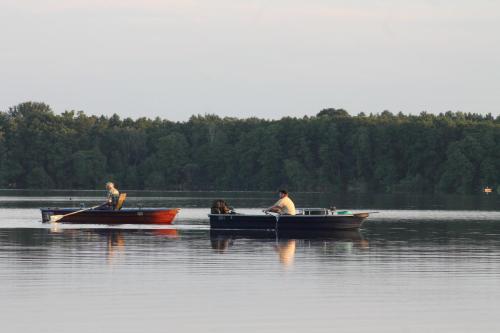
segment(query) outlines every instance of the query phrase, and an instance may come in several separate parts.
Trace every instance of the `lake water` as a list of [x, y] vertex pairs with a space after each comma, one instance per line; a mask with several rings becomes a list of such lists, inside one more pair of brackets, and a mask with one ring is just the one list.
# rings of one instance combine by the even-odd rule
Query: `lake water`
[[355, 210], [380, 211], [368, 218], [360, 232], [283, 237], [278, 234], [210, 232], [206, 215], [212, 199], [226, 198], [239, 212], [257, 212], [277, 199], [273, 193], [129, 192], [129, 205], [180, 207], [181, 211], [173, 226], [155, 227], [42, 224], [38, 206], [90, 206], [101, 200], [101, 192], [74, 192], [54, 191], [42, 192], [0, 191], [0, 332], [334, 332], [499, 332], [497, 313], [500, 303], [500, 212], [496, 212], [499, 196], [452, 197], [446, 196], [437, 197], [401, 195], [327, 195], [316, 193], [301, 193], [293, 196], [299, 206], [328, 206], [334, 202], [337, 207]]

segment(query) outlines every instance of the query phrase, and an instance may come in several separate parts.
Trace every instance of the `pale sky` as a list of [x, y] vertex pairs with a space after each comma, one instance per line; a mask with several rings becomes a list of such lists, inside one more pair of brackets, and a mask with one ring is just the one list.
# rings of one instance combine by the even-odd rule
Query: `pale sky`
[[193, 114], [213, 113], [222, 116], [275, 118], [312, 115], [327, 107], [344, 108], [353, 114], [361, 112], [402, 111], [406, 113], [458, 111], [500, 114], [500, 1], [496, 0], [306, 0], [204, 0], [0, 0], [0, 111], [27, 100], [46, 102], [58, 113], [67, 110], [82, 110], [89, 114], [118, 114], [122, 117], [160, 117], [175, 120], [186, 120]]

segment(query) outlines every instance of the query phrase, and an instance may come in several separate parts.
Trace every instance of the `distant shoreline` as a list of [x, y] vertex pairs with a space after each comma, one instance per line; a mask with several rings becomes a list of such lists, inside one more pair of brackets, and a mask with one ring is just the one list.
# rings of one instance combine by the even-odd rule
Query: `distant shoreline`
[[67, 111], [57, 116], [46, 103], [25, 102], [0, 113], [0, 187], [10, 189], [27, 189], [102, 188], [106, 181], [114, 181], [120, 189], [132, 189], [148, 191], [210, 191], [245, 192], [277, 191], [283, 187], [293, 193], [447, 193], [468, 194], [479, 193], [488, 186], [495, 193], [499, 187], [500, 154], [497, 148], [500, 143], [500, 118], [476, 113], [448, 112], [436, 115], [423, 112], [417, 116], [385, 111], [379, 114], [359, 114], [353, 117], [344, 109], [324, 109], [315, 116], [285, 117], [278, 120], [223, 118], [214, 115], [192, 116], [188, 122], [173, 122], [158, 118], [121, 119], [117, 114], [110, 117], [87, 116], [84, 112]]

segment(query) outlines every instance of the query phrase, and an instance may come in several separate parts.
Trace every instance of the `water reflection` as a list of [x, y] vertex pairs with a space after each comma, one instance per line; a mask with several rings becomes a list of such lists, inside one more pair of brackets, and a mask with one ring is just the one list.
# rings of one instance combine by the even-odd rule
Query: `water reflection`
[[125, 254], [133, 257], [142, 255], [142, 251], [148, 251], [152, 252], [165, 250], [165, 243], [180, 239], [179, 231], [175, 229], [154, 229], [150, 230], [140, 229], [98, 228], [65, 228], [56, 223], [49, 228], [0, 229], [0, 258], [7, 258], [19, 261], [10, 261], [19, 265], [43, 265], [53, 263], [63, 259], [78, 262], [99, 263], [94, 260], [102, 260], [109, 264], [114, 263], [115, 259], [123, 257], [126, 261]]
[[[497, 332], [500, 328], [496, 320], [498, 305], [500, 258], [500, 225], [497, 215], [491, 214], [489, 220], [464, 220], [462, 212], [440, 212], [447, 218], [416, 219], [414, 215], [398, 212], [398, 218], [369, 220], [360, 232], [310, 233], [289, 234], [278, 232], [209, 231], [205, 221], [192, 214], [174, 229], [115, 227], [62, 226], [53, 230], [39, 222], [36, 228], [0, 228], [0, 308], [2, 327], [4, 332], [104, 332], [136, 332], [147, 329], [156, 333], [167, 327], [176, 332], [220, 332], [238, 329], [242, 332], [357, 331], [395, 332], [403, 326], [413, 332], [427, 331], [454, 332]], [[14, 217], [25, 215], [26, 210], [19, 210]], [[421, 324], [414, 327], [416, 313]]]
[[107, 237], [107, 257], [108, 261], [112, 261], [111, 260], [115, 255], [125, 250], [125, 239], [123, 233], [120, 231], [110, 231], [112, 232], [108, 232], [104, 235]]
[[275, 249], [279, 256], [279, 259], [282, 264], [286, 266], [290, 266], [293, 262], [294, 257], [295, 255], [296, 245], [296, 241], [295, 239], [291, 239], [284, 242], [282, 241], [277, 243], [275, 247]]
[[210, 236], [211, 246], [215, 253], [222, 254], [227, 253], [232, 248], [237, 248], [241, 243], [241, 246], [248, 246], [249, 241], [254, 248], [261, 247], [267, 243], [272, 243], [272, 247], [277, 255], [278, 261], [285, 266], [289, 266], [293, 264], [297, 249], [312, 248], [324, 253], [337, 254], [341, 253], [346, 254], [352, 253], [356, 249], [367, 249], [369, 245], [368, 240], [363, 238], [362, 233], [358, 231], [302, 232], [278, 232], [270, 230], [257, 231], [255, 230], [210, 230]]
[[164, 237], [170, 239], [175, 239], [179, 238], [179, 234], [178, 230], [174, 229], [156, 229], [152, 231], [153, 234], [157, 236]]
[[[137, 238], [142, 236], [149, 237], [153, 236], [162, 239], [175, 239], [179, 238], [179, 232], [175, 229], [155, 229], [151, 230], [133, 229], [116, 229], [108, 228], [86, 229], [63, 229], [55, 227], [57, 228], [50, 228], [50, 233], [61, 234], [70, 239], [73, 238], [79, 238], [95, 244], [106, 244], [105, 256], [110, 264], [112, 259], [120, 254], [125, 253], [127, 240], [128, 239], [135, 244]], [[59, 223], [53, 223], [57, 225]]]

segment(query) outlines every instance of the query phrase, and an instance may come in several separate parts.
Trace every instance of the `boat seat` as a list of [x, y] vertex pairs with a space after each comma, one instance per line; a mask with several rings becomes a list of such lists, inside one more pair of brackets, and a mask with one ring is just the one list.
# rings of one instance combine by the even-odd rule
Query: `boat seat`
[[126, 199], [127, 195], [126, 193], [120, 193], [117, 204], [115, 208], [115, 210], [120, 210], [122, 207]]

